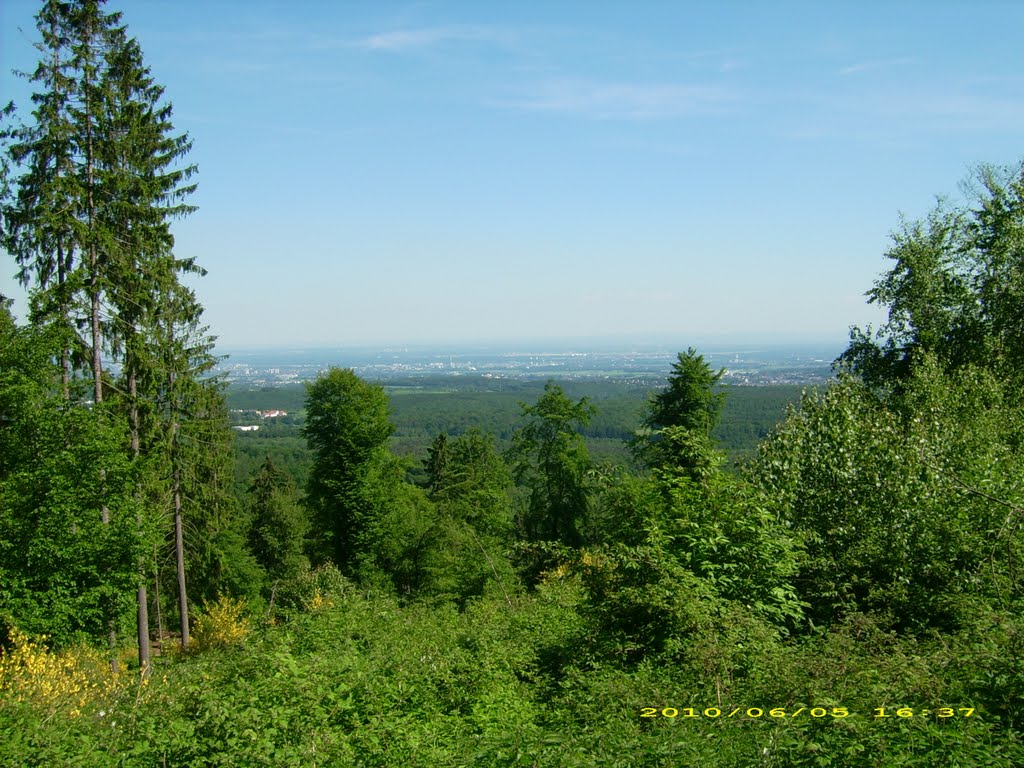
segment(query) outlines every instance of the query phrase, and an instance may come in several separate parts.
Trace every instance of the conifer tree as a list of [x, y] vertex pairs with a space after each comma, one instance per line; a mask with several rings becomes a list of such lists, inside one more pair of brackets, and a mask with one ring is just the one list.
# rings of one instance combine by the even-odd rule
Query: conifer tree
[[[9, 156], [25, 170], [17, 182], [18, 190], [14, 205], [5, 206], [5, 217], [12, 225], [4, 243], [20, 262], [23, 281], [35, 280], [34, 313], [40, 320], [54, 317], [62, 327], [69, 327], [69, 313], [75, 310], [76, 294], [70, 291], [81, 287], [88, 319], [88, 341], [94, 405], [98, 408], [103, 400], [103, 383], [101, 314], [103, 244], [110, 234], [101, 232], [97, 213], [103, 201], [98, 184], [97, 151], [100, 143], [99, 120], [105, 54], [119, 15], [102, 13], [100, 2], [81, 1], [69, 3], [47, 2], [37, 17], [42, 61], [30, 79], [45, 86], [35, 97], [37, 125], [19, 130]], [[116, 645], [116, 610], [112, 599], [108, 618], [110, 646]], [[99, 514], [104, 526], [110, 522], [110, 508], [101, 496]], [[67, 353], [61, 350], [62, 368], [68, 373]], [[105, 469], [100, 468], [99, 486], [103, 487]], [[63, 375], [63, 390], [68, 391], [68, 374]], [[117, 667], [117, 655], [112, 653], [112, 666]]]
[[206, 378], [191, 388], [187, 405], [188, 418], [183, 420], [179, 437], [178, 462], [182, 469], [185, 562], [191, 602], [208, 602], [225, 593], [256, 599], [260, 594], [267, 576], [248, 547], [250, 518], [246, 509], [232, 491], [233, 475], [233, 434], [229, 425], [222, 384], [218, 379]]
[[[66, 340], [60, 351], [63, 396], [68, 400], [76, 368], [92, 382], [92, 400], [97, 413], [124, 414], [126, 452], [135, 465], [138, 501], [148, 501], [150, 510], [136, 519], [137, 531], [157, 531], [161, 497], [180, 508], [184, 468], [174, 462], [184, 454], [168, 448], [189, 416], [178, 393], [183, 385], [212, 365], [206, 333], [197, 333], [202, 309], [194, 295], [179, 283], [183, 272], [201, 272], [191, 260], [174, 257], [170, 221], [194, 210], [187, 202], [195, 167], [182, 162], [191, 145], [187, 136], [175, 132], [162, 88], [154, 83], [137, 41], [129, 37], [118, 13], [105, 13], [103, 0], [46, 1], [37, 17], [40, 63], [27, 77], [35, 86], [33, 123], [12, 129], [3, 167], [10, 168], [15, 191], [2, 202], [3, 246], [17, 258], [23, 283], [30, 288], [33, 323], [58, 326]], [[140, 558], [138, 604], [140, 663], [148, 664], [147, 580], [151, 565]], [[104, 356], [120, 364], [122, 379], [116, 383], [104, 368]], [[109, 506], [100, 504], [102, 522], [110, 521]], [[182, 339], [195, 348], [181, 347]]]
[[427, 458], [423, 461], [427, 474], [427, 488], [432, 493], [436, 493], [444, 483], [448, 468], [448, 436], [446, 432], [441, 432], [434, 439], [429, 449]]
[[179, 285], [168, 285], [155, 312], [152, 326], [157, 365], [153, 395], [160, 408], [160, 427], [164, 440], [161, 459], [170, 483], [167, 494], [171, 508], [181, 640], [182, 647], [188, 647], [190, 633], [184, 538], [184, 510], [193, 479], [197, 476], [195, 456], [195, 438], [190, 442], [187, 435], [183, 436], [183, 429], [191, 420], [202, 420], [210, 404], [204, 402], [205, 388], [202, 377], [209, 374], [215, 362], [212, 352], [212, 341], [199, 323], [200, 311], [193, 292]]
[[[15, 197], [4, 206], [3, 245], [19, 262], [18, 276], [23, 285], [33, 287], [30, 316], [35, 324], [53, 324], [66, 329], [73, 329], [75, 282], [78, 250], [77, 231], [79, 222], [76, 127], [72, 119], [71, 108], [79, 87], [71, 51], [72, 21], [64, 3], [45, 2], [37, 17], [39, 62], [33, 73], [23, 73], [39, 89], [32, 96], [34, 124], [9, 130], [11, 144], [7, 152], [11, 166], [22, 167]], [[71, 370], [71, 350], [61, 349], [62, 393], [68, 399]]]
[[[154, 389], [140, 391], [140, 385], [156, 383], [160, 357], [150, 329], [158, 316], [170, 312], [165, 299], [173, 293], [181, 272], [197, 271], [191, 261], [173, 258], [169, 220], [195, 210], [182, 201], [195, 187], [184, 183], [195, 171], [195, 166], [175, 167], [174, 162], [185, 155], [191, 145], [186, 135], [173, 136], [170, 105], [160, 103], [164, 90], [152, 81], [137, 43], [118, 28], [112, 36], [105, 79], [101, 151], [100, 158], [107, 205], [102, 211], [103, 224], [118, 235], [108, 250], [109, 281], [106, 300], [113, 313], [107, 334], [111, 351], [123, 361], [122, 407], [127, 411], [132, 454], [137, 461], [142, 454], [145, 403], [156, 398]], [[141, 578], [138, 593], [140, 659], [148, 654], [148, 630], [146, 580]], [[183, 315], [176, 320], [186, 323], [196, 320], [202, 310], [195, 300], [174, 304]], [[151, 570], [140, 562], [141, 575]]]
[[714, 390], [724, 374], [724, 368], [714, 372], [704, 359], [692, 346], [685, 353], [679, 353], [670, 373], [666, 388], [652, 396], [642, 423], [644, 429], [632, 442], [631, 446], [638, 459], [649, 467], [695, 469], [705, 464], [712, 447], [711, 434], [718, 421], [725, 395]]

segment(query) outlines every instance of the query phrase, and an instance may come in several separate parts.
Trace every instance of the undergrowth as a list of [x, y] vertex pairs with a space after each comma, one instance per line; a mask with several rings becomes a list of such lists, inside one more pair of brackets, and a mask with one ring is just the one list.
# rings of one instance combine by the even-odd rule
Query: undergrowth
[[[594, 640], [579, 581], [566, 577], [544, 583], [528, 597], [470, 602], [462, 611], [446, 604], [401, 604], [391, 597], [358, 593], [342, 582], [312, 590], [308, 608], [287, 608], [273, 625], [247, 626], [240, 605], [224, 601], [206, 610], [204, 652], [158, 660], [147, 685], [131, 673], [113, 676], [102, 653], [82, 648], [54, 650], [21, 635], [0, 660], [0, 766], [172, 766], [672, 766], [1012, 766], [1024, 764], [1015, 699], [1022, 683], [1015, 642], [1022, 622], [1011, 615], [979, 610], [975, 625], [941, 637], [908, 638], [895, 635], [880, 619], [856, 615], [831, 630], [792, 639], [751, 631], [757, 619], [709, 625], [672, 653], [624, 667]], [[938, 717], [940, 707], [956, 708], [954, 717]], [[913, 709], [911, 718], [895, 714], [900, 707]]]

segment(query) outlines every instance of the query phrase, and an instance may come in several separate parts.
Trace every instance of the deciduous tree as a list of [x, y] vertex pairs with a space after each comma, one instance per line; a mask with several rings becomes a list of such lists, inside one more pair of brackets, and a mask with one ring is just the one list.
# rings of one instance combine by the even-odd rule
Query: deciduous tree
[[357, 542], [372, 512], [371, 466], [387, 453], [387, 442], [394, 428], [390, 422], [387, 396], [381, 386], [363, 381], [350, 369], [332, 368], [307, 385], [306, 409], [307, 419], [302, 431], [314, 456], [307, 487], [306, 500], [314, 517], [315, 525], [312, 535], [317, 560], [332, 560], [345, 570], [355, 567]]
[[249, 513], [251, 520], [250, 545], [253, 553], [259, 563], [265, 570], [271, 582], [293, 579], [309, 568], [306, 553], [306, 540], [310, 527], [307, 511], [299, 505], [293, 481], [289, 475], [276, 467], [268, 456], [253, 479], [248, 490]]
[[1017, 479], [1022, 471], [1019, 446], [1024, 435], [1024, 423], [1013, 386], [972, 365], [947, 373], [940, 362], [926, 353], [901, 386], [898, 400], [883, 402], [862, 381], [846, 377], [822, 392], [812, 391], [760, 451], [752, 470], [754, 481], [782, 509], [782, 519], [806, 544], [808, 558], [798, 581], [801, 598], [810, 604], [809, 616], [822, 625], [852, 611], [874, 611], [908, 630], [956, 627], [962, 600], [1019, 595], [1016, 574], [1022, 538], [1015, 521], [1024, 505]]
[[587, 472], [591, 465], [589, 455], [579, 430], [588, 424], [596, 410], [585, 397], [576, 402], [569, 399], [559, 385], [550, 381], [545, 386], [544, 392], [534, 405], [520, 404], [525, 424], [513, 433], [511, 454], [514, 479], [528, 490], [529, 497], [520, 522], [525, 537], [532, 541], [554, 541], [577, 547], [583, 542], [583, 529], [589, 509], [589, 495]]
[[976, 172], [971, 203], [955, 207], [941, 203], [922, 221], [903, 221], [886, 256], [894, 263], [867, 294], [869, 302], [887, 308], [888, 320], [876, 331], [853, 327], [849, 347], [837, 361], [839, 367], [853, 371], [878, 392], [895, 390], [910, 377], [915, 364], [928, 353], [948, 371], [970, 364], [996, 371], [1000, 375], [1020, 382], [1020, 364], [1024, 359], [1024, 232], [1024, 168], [1001, 169], [985, 166]]

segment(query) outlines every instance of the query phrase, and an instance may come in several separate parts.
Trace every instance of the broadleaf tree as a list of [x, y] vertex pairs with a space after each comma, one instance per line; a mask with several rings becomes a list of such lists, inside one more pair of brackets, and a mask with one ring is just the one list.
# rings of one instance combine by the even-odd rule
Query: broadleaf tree
[[359, 539], [366, 529], [369, 516], [373, 514], [372, 466], [386, 457], [388, 440], [394, 429], [389, 419], [388, 398], [382, 387], [362, 380], [352, 370], [335, 367], [319, 375], [315, 381], [306, 385], [306, 422], [302, 430], [314, 457], [307, 484], [306, 499], [315, 523], [311, 536], [315, 561], [329, 560], [352, 573], [357, 566]]
[[513, 434], [510, 455], [513, 465], [513, 475], [517, 483], [526, 489], [528, 497], [520, 518], [520, 528], [528, 541], [549, 541], [579, 547], [584, 541], [590, 502], [588, 472], [592, 464], [580, 430], [588, 425], [596, 410], [586, 397], [574, 402], [566, 396], [561, 386], [550, 380], [535, 405], [521, 404], [523, 423]]
[[922, 356], [930, 353], [948, 371], [970, 364], [986, 368], [1018, 382], [1024, 356], [1024, 228], [1024, 166], [1005, 170], [983, 165], [975, 175], [968, 202], [957, 206], [940, 202], [924, 220], [905, 220], [892, 236], [892, 245], [886, 255], [893, 263], [867, 293], [868, 302], [887, 308], [888, 319], [877, 331], [853, 327], [849, 347], [836, 361], [839, 368], [853, 371], [878, 392], [898, 390]]

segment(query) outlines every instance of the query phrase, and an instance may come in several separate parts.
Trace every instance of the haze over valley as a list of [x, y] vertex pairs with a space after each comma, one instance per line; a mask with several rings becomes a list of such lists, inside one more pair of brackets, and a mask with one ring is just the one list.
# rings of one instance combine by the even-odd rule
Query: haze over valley
[[[654, 386], [665, 381], [679, 350], [666, 344], [639, 344], [620, 346], [621, 342], [550, 342], [520, 346], [502, 345], [467, 345], [300, 349], [229, 350], [217, 367], [234, 386], [278, 386], [312, 379], [332, 366], [352, 368], [363, 378], [385, 380], [456, 377], [520, 380], [542, 379], [575, 380], [606, 380]], [[723, 383], [738, 385], [803, 384], [823, 382], [832, 375], [831, 363], [844, 349], [844, 344], [768, 344], [701, 346], [701, 352], [711, 366], [725, 369]]]

